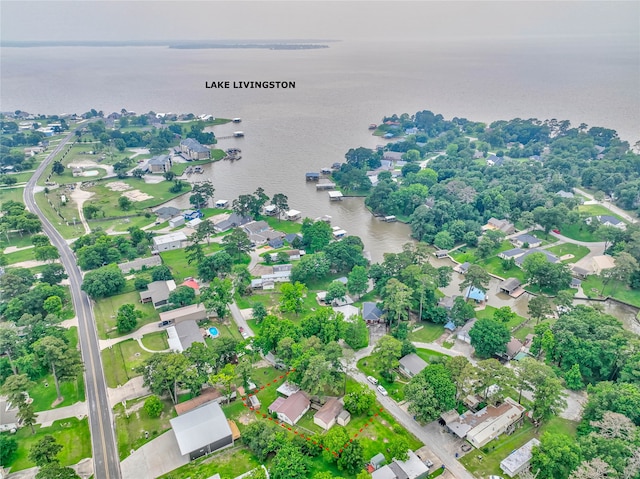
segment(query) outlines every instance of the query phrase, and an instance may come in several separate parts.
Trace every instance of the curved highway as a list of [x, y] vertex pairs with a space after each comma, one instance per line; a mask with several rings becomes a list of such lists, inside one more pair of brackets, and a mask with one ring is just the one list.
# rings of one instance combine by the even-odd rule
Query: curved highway
[[85, 385], [88, 407], [94, 466], [94, 479], [121, 479], [120, 465], [113, 424], [101, 359], [100, 352], [90, 298], [81, 290], [82, 276], [74, 255], [65, 240], [57, 231], [36, 204], [34, 194], [37, 179], [42, 175], [46, 167], [74, 136], [75, 131], [71, 131], [39, 166], [25, 186], [24, 201], [29, 211], [38, 215], [42, 223], [44, 233], [50, 238], [52, 244], [58, 249], [63, 264], [69, 277], [71, 294], [78, 321], [78, 330], [80, 346], [85, 369]]

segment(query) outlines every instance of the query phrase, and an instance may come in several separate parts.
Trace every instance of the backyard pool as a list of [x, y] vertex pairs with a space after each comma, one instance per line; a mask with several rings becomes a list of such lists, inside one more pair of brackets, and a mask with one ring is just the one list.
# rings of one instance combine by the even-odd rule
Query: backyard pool
[[210, 327], [208, 331], [211, 337], [214, 338], [218, 337], [219, 336], [219, 332], [217, 328], [215, 327]]

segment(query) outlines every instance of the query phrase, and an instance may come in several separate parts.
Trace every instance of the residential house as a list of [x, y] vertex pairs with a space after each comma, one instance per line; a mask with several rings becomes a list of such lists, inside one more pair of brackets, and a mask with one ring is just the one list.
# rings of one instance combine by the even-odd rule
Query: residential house
[[520, 248], [526, 247], [531, 248], [535, 248], [541, 246], [542, 242], [543, 241], [534, 236], [529, 234], [522, 234], [512, 239], [513, 244]]
[[461, 438], [466, 438], [474, 447], [479, 448], [484, 446], [492, 440], [504, 433], [511, 434], [522, 422], [526, 408], [507, 396], [504, 402], [496, 406], [488, 406], [474, 413], [467, 413], [460, 415], [457, 420], [449, 421], [445, 424], [448, 430]]
[[179, 143], [180, 150], [188, 159], [195, 160], [206, 159], [210, 158], [211, 154], [210, 149], [206, 147], [201, 144], [196, 140], [192, 138], [186, 138]]
[[515, 358], [520, 351], [524, 348], [523, 344], [517, 339], [512, 336], [510, 340], [506, 346], [506, 352], [504, 356], [507, 360], [511, 360]]
[[571, 192], [567, 192], [563, 190], [561, 190], [556, 193], [556, 196], [566, 199], [574, 198], [574, 194]]
[[168, 321], [175, 324], [190, 320], [195, 321], [205, 320], [209, 316], [202, 302], [197, 304], [190, 305], [164, 312], [160, 313], [159, 317], [161, 322]]
[[591, 272], [591, 271], [584, 268], [573, 265], [572, 270], [573, 275], [580, 279], [586, 279], [586, 278]]
[[251, 217], [242, 217], [234, 212], [226, 219], [214, 224], [214, 230], [219, 233], [227, 231], [230, 229], [242, 226], [252, 221]]
[[358, 308], [349, 304], [345, 305], [335, 306], [331, 309], [338, 313], [342, 313], [344, 317], [344, 320], [348, 322], [352, 322], [354, 318], [358, 316], [360, 312]]
[[601, 215], [597, 217], [598, 221], [604, 226], [608, 226], [616, 228], [622, 230], [626, 230], [626, 225], [623, 221], [616, 217], [609, 215]]
[[267, 242], [270, 247], [274, 249], [278, 249], [284, 246], [284, 241], [281, 237], [277, 237], [272, 239]]
[[149, 268], [161, 265], [162, 261], [161, 257], [157, 255], [144, 258], [137, 258], [131, 261], [118, 264], [118, 268], [125, 274], [130, 273], [133, 269], [133, 271], [137, 271], [143, 269], [143, 267]]
[[522, 255], [526, 252], [526, 250], [519, 248], [516, 248], [504, 251], [503, 251], [498, 254], [498, 257], [505, 260], [514, 259]]
[[453, 296], [446, 296], [442, 298], [438, 301], [438, 306], [450, 311], [454, 304], [456, 296], [457, 297], [459, 296], [455, 295]]
[[206, 344], [200, 329], [195, 320], [184, 320], [173, 325], [167, 328], [169, 348], [176, 352], [182, 352], [190, 347], [194, 343], [198, 343]]
[[181, 231], [176, 232], [154, 237], [152, 240], [153, 242], [153, 250], [156, 252], [160, 252], [172, 250], [182, 248], [184, 243], [187, 239], [185, 233]]
[[540, 440], [533, 438], [522, 446], [509, 454], [505, 459], [500, 462], [500, 467], [505, 474], [512, 478], [524, 471], [529, 469], [531, 458], [532, 460], [532, 451], [533, 447], [540, 446]]
[[344, 409], [343, 404], [336, 398], [330, 398], [316, 413], [314, 416], [314, 423], [320, 427], [327, 431], [337, 422], [337, 417]]
[[232, 446], [234, 442], [232, 429], [219, 404], [215, 402], [210, 402], [189, 412], [171, 419], [170, 423], [176, 438], [180, 452], [184, 456], [189, 456], [189, 461], [197, 458], [221, 449]]
[[592, 264], [593, 270], [596, 275], [600, 274], [603, 270], [610, 269], [615, 267], [615, 261], [613, 257], [608, 255], [600, 255], [592, 257]]
[[383, 153], [383, 160], [386, 160], [392, 162], [398, 161], [402, 160], [402, 157], [403, 153], [401, 152], [390, 151], [386, 151], [384, 152]]
[[485, 231], [490, 229], [493, 230], [497, 230], [502, 231], [505, 235], [509, 235], [515, 233], [515, 227], [512, 223], [505, 219], [497, 219], [492, 217], [488, 220], [487, 224], [481, 228]]
[[499, 288], [500, 291], [505, 293], [511, 296], [516, 297], [520, 296], [524, 291], [521, 287], [521, 282], [516, 278], [508, 278], [500, 283]]
[[378, 323], [383, 321], [383, 316], [384, 312], [377, 307], [376, 303], [372, 302], [363, 302], [362, 309], [362, 316], [364, 320], [368, 323]]
[[269, 413], [276, 413], [278, 418], [282, 421], [290, 425], [295, 425], [310, 408], [310, 402], [306, 393], [302, 391], [298, 391], [286, 398], [278, 397], [268, 408]]
[[464, 342], [469, 343], [471, 342], [471, 339], [469, 335], [469, 332], [475, 323], [475, 319], [472, 319], [463, 325], [460, 329], [457, 334], [457, 339], [458, 339]]
[[409, 377], [414, 377], [427, 367], [427, 363], [415, 353], [411, 353], [406, 355], [399, 360], [399, 371]]
[[141, 302], [146, 303], [151, 302], [156, 309], [163, 306], [167, 305], [170, 292], [176, 289], [176, 284], [174, 280], [162, 281], [155, 281], [147, 285], [147, 290], [139, 292]]
[[170, 170], [172, 166], [171, 158], [167, 155], [158, 155], [148, 160], [147, 166], [148, 170], [152, 173], [158, 173], [162, 174]]
[[426, 478], [429, 473], [429, 469], [426, 465], [413, 451], [409, 450], [408, 453], [408, 460], [402, 461], [395, 459], [389, 464], [381, 467], [371, 473], [371, 479], [419, 479]]
[[291, 245], [297, 238], [300, 242], [302, 240], [302, 236], [300, 234], [294, 233], [288, 233], [290, 234], [286, 234], [284, 238], [286, 242], [290, 244]]
[[533, 249], [526, 250], [526, 252], [515, 259], [516, 266], [522, 268], [523, 261], [530, 255], [536, 253], [540, 253], [544, 254], [548, 262], [552, 263], [556, 263], [560, 262], [559, 258], [554, 255], [546, 250], [538, 248], [531, 248]]
[[448, 321], [448, 322], [444, 324], [444, 329], [449, 330], [447, 331], [453, 332], [456, 328], [457, 327], [453, 321]]
[[280, 239], [283, 235], [282, 233], [275, 231], [266, 222], [261, 220], [262, 221], [253, 221], [248, 223], [243, 226], [243, 230], [246, 232], [252, 244], [259, 246], [266, 244], [271, 241], [276, 239]]
[[490, 155], [486, 160], [486, 164], [489, 166], [502, 166], [504, 163], [505, 158], [503, 157], [499, 157], [495, 155]]
[[178, 208], [170, 207], [165, 207], [167, 206], [159, 208], [155, 212], [155, 214], [158, 215], [159, 220], [163, 220], [163, 221], [171, 218], [180, 214], [180, 210]]

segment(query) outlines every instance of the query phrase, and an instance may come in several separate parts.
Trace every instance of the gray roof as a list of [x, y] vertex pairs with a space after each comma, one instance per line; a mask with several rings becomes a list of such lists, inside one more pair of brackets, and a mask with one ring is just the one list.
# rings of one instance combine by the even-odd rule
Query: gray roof
[[609, 215], [601, 215], [597, 217], [600, 222], [604, 224], [604, 223], [608, 223], [616, 225], [617, 224], [623, 223], [623, 221], [613, 216]]
[[465, 262], [461, 264], [458, 267], [459, 270], [462, 271], [466, 272], [469, 268], [470, 267], [470, 263], [469, 262]]
[[427, 365], [427, 363], [415, 353], [411, 353], [399, 359], [399, 362], [402, 367], [413, 375], [416, 375], [422, 371]]
[[385, 454], [379, 453], [374, 456], [373, 456], [369, 462], [376, 467], [386, 462], [386, 459], [384, 455]]
[[533, 244], [534, 243], [539, 243], [541, 240], [536, 237], [532, 235], [527, 234], [523, 234], [516, 237], [517, 240], [523, 243]]
[[183, 349], [184, 350], [188, 349], [191, 345], [197, 342], [201, 343], [206, 344], [200, 331], [200, 329], [195, 321], [196, 320], [186, 320], [188, 321], [179, 322], [174, 326]]
[[288, 242], [291, 243], [297, 238], [301, 240], [302, 238], [302, 236], [298, 234], [294, 233], [290, 233], [286, 235], [285, 235], [284, 239]]
[[184, 146], [190, 150], [200, 153], [201, 152], [206, 152], [210, 149], [206, 147], [201, 144], [196, 140], [192, 138], [188, 138], [183, 140], [180, 143], [181, 146]]
[[170, 420], [171, 425], [175, 435], [182, 455], [186, 455], [203, 447], [227, 437], [232, 437], [232, 432], [223, 411], [217, 402], [210, 402], [202, 406]]
[[158, 208], [155, 212], [159, 217], [164, 218], [170, 218], [179, 214], [180, 213], [180, 209], [172, 207], [165, 207]]
[[501, 283], [499, 287], [508, 291], [511, 291], [521, 286], [521, 282], [516, 278], [508, 278]]
[[261, 233], [267, 231], [271, 229], [269, 225], [266, 221], [261, 220], [259, 221], [254, 221], [244, 225], [243, 227], [248, 234], [256, 234]]
[[518, 256], [522, 254], [526, 251], [520, 248], [515, 248], [505, 251], [504, 251], [499, 254], [509, 258]]
[[163, 301], [168, 300], [171, 291], [173, 291], [176, 287], [174, 280], [161, 280], [152, 282], [147, 285], [147, 290], [139, 292], [141, 299], [151, 298], [154, 304]]
[[168, 155], [160, 155], [150, 159], [148, 162], [149, 165], [153, 165], [164, 166], [167, 162], [171, 161], [170, 160]]
[[532, 248], [534, 249], [530, 249], [521, 256], [515, 259], [516, 265], [521, 266], [525, 258], [532, 254], [537, 253], [543, 253], [546, 257], [549, 262], [554, 264], [560, 262], [559, 258], [545, 250], [537, 248]]
[[370, 302], [363, 302], [363, 319], [371, 321], [373, 320], [378, 321], [384, 313], [376, 305], [376, 303]]
[[217, 230], [221, 231], [225, 231], [229, 229], [244, 225], [253, 220], [248, 217], [242, 217], [236, 213], [232, 213], [227, 220], [220, 221], [214, 225]]

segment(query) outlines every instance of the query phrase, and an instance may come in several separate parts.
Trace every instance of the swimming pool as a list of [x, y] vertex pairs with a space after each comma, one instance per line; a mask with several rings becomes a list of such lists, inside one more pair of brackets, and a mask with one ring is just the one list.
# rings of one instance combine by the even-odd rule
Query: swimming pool
[[208, 329], [210, 336], [213, 338], [215, 338], [219, 336], [219, 332], [216, 327], [212, 327]]

